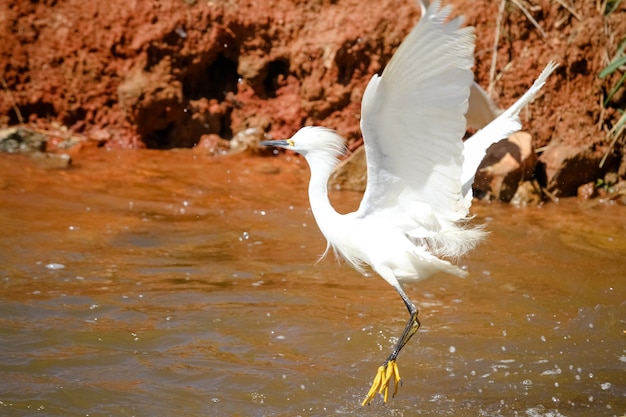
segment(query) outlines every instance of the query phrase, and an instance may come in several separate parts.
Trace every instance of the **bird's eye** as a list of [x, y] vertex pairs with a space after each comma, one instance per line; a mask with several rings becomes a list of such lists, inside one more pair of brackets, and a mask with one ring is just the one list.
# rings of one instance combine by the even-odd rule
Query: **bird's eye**
[[287, 144], [288, 142], [289, 146], [293, 147], [295, 146], [295, 142], [294, 140], [290, 138], [291, 139], [287, 139]]

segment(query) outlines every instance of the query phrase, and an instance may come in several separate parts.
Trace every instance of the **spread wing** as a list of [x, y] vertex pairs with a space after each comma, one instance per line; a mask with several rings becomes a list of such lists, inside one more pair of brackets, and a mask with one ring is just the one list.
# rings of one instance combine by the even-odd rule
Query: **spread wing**
[[452, 222], [467, 217], [470, 201], [464, 200], [461, 181], [463, 144], [462, 139], [466, 129], [465, 114], [473, 78], [472, 72], [474, 44], [473, 28], [459, 28], [462, 22], [460, 18], [446, 22], [450, 8], [441, 9], [437, 0], [430, 5], [418, 23], [398, 49], [381, 76], [374, 75], [367, 87], [363, 97], [361, 125], [368, 163], [368, 183], [361, 205], [356, 215], [360, 217], [379, 214], [387, 210], [392, 212], [404, 204], [434, 213], [439, 223]]

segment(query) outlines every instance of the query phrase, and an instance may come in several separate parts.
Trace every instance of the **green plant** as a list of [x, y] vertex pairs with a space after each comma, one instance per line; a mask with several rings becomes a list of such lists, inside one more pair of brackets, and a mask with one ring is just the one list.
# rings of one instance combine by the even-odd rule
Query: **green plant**
[[605, 8], [605, 15], [609, 15], [615, 11], [618, 7], [620, 4], [622, 0], [608, 0], [610, 1], [606, 1]]
[[[626, 55], [624, 52], [626, 48], [626, 39], [623, 39], [613, 59], [599, 74], [599, 78], [603, 79], [609, 75], [621, 69], [622, 66], [626, 65]], [[621, 116], [615, 125], [611, 129], [607, 135], [607, 140], [612, 139], [610, 149], [612, 149], [626, 126], [626, 111], [623, 109], [617, 109], [621, 114]], [[626, 71], [624, 71], [615, 85], [611, 88], [604, 101], [602, 106], [606, 107], [615, 94], [624, 84], [626, 80]], [[609, 151], [606, 152], [600, 163], [600, 167], [602, 167], [608, 155]], [[621, 0], [617, 0], [615, 7], [619, 4]]]
[[[626, 39], [624, 39], [621, 44], [612, 62], [599, 73], [599, 78], [602, 79], [618, 70], [622, 66], [626, 64], [626, 56], [623, 51], [626, 49]], [[614, 85], [605, 99], [604, 106], [606, 107], [608, 103], [613, 96], [619, 89], [623, 85], [626, 78], [626, 72], [624, 72], [618, 82]]]
[[599, 190], [603, 190], [606, 192], [612, 192], [613, 190], [612, 186], [614, 185], [607, 182], [603, 179], [602, 178], [598, 178], [595, 185], [595, 188]]

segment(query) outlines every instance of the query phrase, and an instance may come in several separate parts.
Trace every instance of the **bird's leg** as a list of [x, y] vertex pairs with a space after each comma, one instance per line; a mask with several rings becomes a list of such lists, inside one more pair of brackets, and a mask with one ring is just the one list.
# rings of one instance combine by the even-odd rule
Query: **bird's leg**
[[418, 313], [417, 309], [404, 292], [401, 287], [397, 287], [398, 292], [402, 298], [410, 314], [410, 317], [404, 329], [400, 338], [394, 347], [391, 354], [383, 364], [379, 367], [371, 387], [366, 397], [362, 403], [362, 405], [368, 404], [378, 392], [383, 396], [383, 400], [386, 404], [388, 398], [389, 384], [393, 376], [394, 380], [394, 388], [393, 397], [397, 393], [398, 387], [401, 381], [397, 364], [396, 359], [402, 349], [410, 339], [417, 331], [420, 326], [420, 323], [417, 317]]
[[400, 290], [399, 289], [399, 293], [405, 303], [410, 315], [409, 319], [406, 325], [400, 338], [396, 344], [391, 354], [387, 360], [386, 363], [390, 361], [395, 361], [400, 351], [417, 331], [420, 327], [420, 323], [417, 317], [418, 311], [414, 304], [409, 300], [404, 291]]

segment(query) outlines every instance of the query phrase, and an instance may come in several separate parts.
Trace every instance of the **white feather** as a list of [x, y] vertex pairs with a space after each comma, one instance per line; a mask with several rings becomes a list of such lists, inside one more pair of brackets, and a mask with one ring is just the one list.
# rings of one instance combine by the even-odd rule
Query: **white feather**
[[527, 92], [510, 107], [484, 128], [479, 131], [464, 143], [464, 159], [462, 173], [463, 194], [466, 195], [471, 199], [471, 188], [475, 174], [489, 147], [493, 144], [507, 137], [521, 128], [521, 123], [519, 119], [519, 113], [524, 106], [530, 102], [544, 85], [548, 77], [558, 66], [555, 62], [551, 61], [544, 69], [538, 78]]

